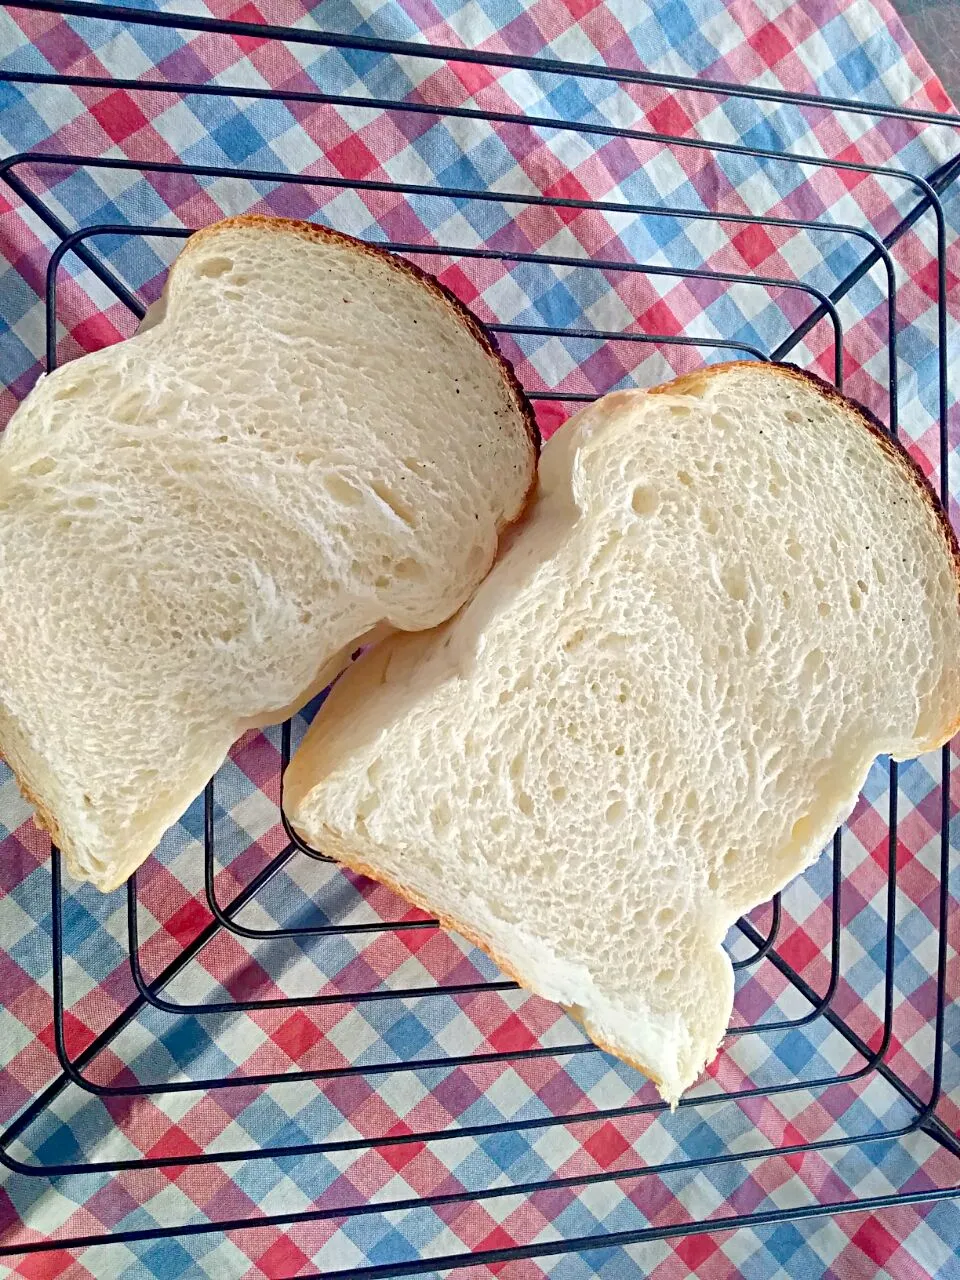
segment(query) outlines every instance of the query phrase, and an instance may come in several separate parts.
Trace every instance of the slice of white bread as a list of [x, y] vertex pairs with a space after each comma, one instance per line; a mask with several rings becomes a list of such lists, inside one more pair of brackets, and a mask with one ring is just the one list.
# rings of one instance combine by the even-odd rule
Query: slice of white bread
[[305, 223], [246, 216], [217, 224], [191, 237], [170, 271], [163, 301], [136, 337], [70, 363], [43, 379], [14, 415], [0, 445], [0, 748], [76, 875], [108, 891], [127, 878], [201, 790], [241, 731], [281, 719], [312, 696], [344, 665], [359, 639], [381, 624], [410, 629], [436, 626], [467, 599], [494, 561], [500, 533], [523, 509], [535, 479], [538, 439], [532, 413], [509, 367], [465, 307], [410, 264], [349, 238]]
[[786, 367], [746, 363], [715, 367], [650, 392], [612, 393], [566, 424], [543, 450], [538, 498], [476, 596], [454, 619], [431, 633], [387, 639], [341, 677], [285, 775], [285, 811], [302, 838], [357, 870], [385, 882], [488, 951], [519, 983], [570, 1008], [598, 1044], [641, 1068], [673, 1104], [715, 1054], [731, 1015], [734, 973], [720, 943], [737, 916], [767, 899], [812, 862], [851, 808], [875, 755], [913, 756], [947, 741], [960, 722], [960, 608], [956, 541], [931, 490], [906, 455], [866, 414], [818, 380]]

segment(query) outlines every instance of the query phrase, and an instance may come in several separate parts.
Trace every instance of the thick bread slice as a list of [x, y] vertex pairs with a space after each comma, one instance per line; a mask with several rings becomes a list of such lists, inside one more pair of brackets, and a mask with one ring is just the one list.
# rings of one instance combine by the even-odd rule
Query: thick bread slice
[[310, 843], [400, 891], [487, 950], [518, 982], [574, 1011], [597, 1043], [645, 1070], [673, 1104], [714, 1055], [731, 1017], [734, 973], [720, 943], [732, 923], [811, 863], [850, 809], [877, 753], [908, 757], [947, 741], [960, 723], [960, 610], [957, 543], [931, 490], [903, 451], [857, 407], [817, 380], [786, 367], [734, 363], [691, 376], [651, 392], [615, 392], [567, 423], [544, 449], [537, 500], [476, 596], [453, 620], [429, 634], [390, 638], [370, 651], [340, 679], [286, 774], [285, 807], [295, 829]]
[[491, 567], [501, 531], [521, 513], [536, 475], [537, 435], [531, 412], [510, 370], [471, 315], [437, 284], [400, 259], [310, 224], [249, 216], [220, 223], [191, 237], [169, 274], [163, 305], [135, 338], [68, 364], [42, 380], [11, 420], [0, 447], [0, 748], [65, 855], [72, 873], [108, 891], [127, 878], [197, 795], [243, 729], [279, 720], [336, 674], [359, 639], [382, 624], [409, 630], [436, 625], [460, 607]]

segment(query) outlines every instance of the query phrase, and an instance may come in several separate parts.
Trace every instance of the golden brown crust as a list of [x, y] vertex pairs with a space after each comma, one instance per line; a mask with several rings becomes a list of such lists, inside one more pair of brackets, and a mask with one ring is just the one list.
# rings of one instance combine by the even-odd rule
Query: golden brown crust
[[6, 762], [23, 797], [34, 809], [34, 822], [39, 829], [47, 832], [56, 846], [61, 847], [62, 843], [62, 834], [52, 813], [38, 794], [26, 780], [24, 773], [11, 759], [7, 758]]
[[884, 452], [909, 478], [919, 490], [925, 503], [933, 512], [950, 551], [958, 584], [958, 602], [960, 602], [960, 541], [938, 496], [922, 470], [901, 442], [888, 431], [877, 416], [814, 373], [787, 364], [773, 364], [756, 361], [731, 361], [718, 363], [679, 377], [673, 381], [651, 389], [648, 394], [699, 394], [706, 388], [714, 374], [734, 368], [751, 371], [762, 371], [766, 378], [772, 373], [800, 383], [814, 386], [825, 399], [846, 409], [865, 427]]
[[[736, 361], [712, 366], [681, 377], [672, 382], [650, 390], [617, 392], [605, 398], [606, 409], [614, 411], [636, 397], [648, 394], [703, 394], [715, 372], [733, 368], [762, 371], [765, 378], [773, 374], [814, 385], [820, 394], [850, 412], [867, 429], [883, 451], [920, 490], [923, 501], [930, 507], [945, 538], [958, 583], [958, 609], [960, 605], [960, 551], [955, 534], [935, 494], [920, 469], [902, 446], [888, 434], [874, 416], [816, 376], [788, 366], [761, 364], [748, 361]], [[335, 832], [325, 829], [323, 844], [325, 852], [350, 869], [381, 883], [422, 909], [436, 916], [443, 928], [453, 930], [481, 949], [510, 977], [520, 985], [534, 990], [519, 972], [472, 926], [441, 911], [421, 893], [387, 876], [360, 857]], [[600, 1049], [628, 1063], [661, 1087], [663, 1083], [647, 1065], [596, 1034], [584, 1009], [565, 1007]], [[948, 737], [957, 731], [958, 725], [950, 730]]]
[[[386, 875], [363, 860], [332, 831], [326, 828], [321, 853], [332, 858], [340, 865], [386, 887], [415, 906], [435, 917], [443, 930], [457, 933], [489, 956], [502, 971], [522, 988], [536, 995], [541, 995], [488, 941], [471, 926], [441, 911], [423, 895]], [[564, 1011], [576, 1021], [598, 1048], [639, 1071], [660, 1088], [663, 1081], [645, 1064], [594, 1034], [587, 1017], [571, 1007], [563, 1005]], [[307, 844], [311, 842], [299, 831], [298, 836]]]
[[[474, 338], [495, 365], [519, 413], [533, 453], [530, 477], [525, 494], [513, 516], [503, 522], [498, 530], [500, 537], [525, 515], [535, 491], [541, 439], [533, 410], [509, 361], [499, 352], [494, 339], [472, 313], [449, 289], [414, 264], [385, 250], [345, 234], [309, 222], [262, 215], [241, 215], [211, 224], [191, 235], [171, 267], [169, 275], [174, 275], [183, 257], [226, 227], [247, 227], [290, 233], [326, 244], [338, 244], [366, 254], [388, 264], [391, 268], [416, 280], [437, 297]], [[24, 770], [10, 765], [23, 797], [34, 807], [38, 825], [49, 832], [54, 842], [63, 849], [69, 865], [74, 870], [73, 860], [52, 811], [26, 779]], [[276, 723], [301, 707], [336, 675], [343, 664], [335, 669], [329, 662], [305, 694], [286, 710], [253, 720], [254, 724]], [[343, 650], [344, 658], [367, 638], [360, 637]], [[105, 888], [116, 887], [112, 880]], [[161, 307], [156, 322], [163, 316]]]
[[[511, 364], [500, 352], [494, 337], [452, 291], [427, 272], [404, 258], [378, 246], [341, 232], [310, 222], [273, 216], [248, 214], [221, 220], [197, 231], [189, 239], [171, 268], [173, 271], [186, 252], [212, 235], [231, 227], [242, 228], [247, 227], [295, 234], [309, 240], [346, 247], [368, 255], [417, 281], [444, 303], [496, 364], [521, 416], [535, 458], [540, 457], [541, 437], [533, 410]], [[530, 489], [535, 487], [536, 471]]]
[[[731, 361], [717, 363], [678, 377], [670, 382], [651, 389], [644, 394], [702, 394], [715, 374], [733, 368], [754, 372], [761, 371], [766, 378], [774, 374], [802, 384], [813, 385], [825, 399], [844, 408], [868, 431], [884, 453], [918, 490], [924, 503], [932, 513], [947, 545], [948, 554], [952, 562], [957, 595], [957, 605], [960, 612], [960, 542], [940, 499], [920, 467], [901, 442], [889, 432], [875, 414], [814, 373], [790, 365], [751, 361]], [[917, 745], [917, 754], [939, 748], [952, 739], [960, 730], [960, 708], [957, 717], [938, 737]]]

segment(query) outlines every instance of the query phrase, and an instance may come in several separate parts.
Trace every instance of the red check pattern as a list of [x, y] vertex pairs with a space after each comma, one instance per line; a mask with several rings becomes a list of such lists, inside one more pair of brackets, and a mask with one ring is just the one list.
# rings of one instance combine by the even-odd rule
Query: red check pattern
[[[897, 1129], [910, 1115], [890, 1085], [808, 1004], [769, 959], [741, 972], [734, 1035], [701, 1088], [717, 1100], [667, 1116], [640, 1109], [655, 1096], [639, 1075], [597, 1053], [561, 1052], [583, 1039], [556, 1007], [515, 992], [486, 991], [364, 1002], [364, 993], [495, 981], [493, 966], [459, 940], [429, 928], [296, 941], [219, 936], [166, 987], [164, 998], [186, 1012], [144, 1011], [84, 1070], [97, 1086], [223, 1080], [282, 1072], [341, 1072], [321, 1080], [100, 1100], [72, 1085], [10, 1150], [19, 1161], [171, 1160], [161, 1168], [48, 1179], [5, 1174], [0, 1189], [1, 1244], [209, 1221], [251, 1223], [228, 1230], [12, 1257], [14, 1276], [294, 1276], [682, 1223], [779, 1207], [954, 1185], [958, 1163], [923, 1134], [781, 1155], [770, 1151]], [[871, 174], [719, 154], [646, 140], [343, 106], [183, 98], [145, 90], [33, 88], [0, 100], [4, 149], [249, 168], [384, 183], [368, 191], [30, 163], [27, 183], [70, 228], [108, 223], [197, 226], [246, 207], [320, 219], [357, 234], [452, 250], [419, 258], [489, 323], [552, 327], [561, 336], [503, 335], [502, 343], [531, 392], [598, 394], [625, 383], [647, 384], [729, 351], [563, 336], [568, 328], [743, 342], [771, 351], [851, 269], [868, 246], [851, 233], [788, 227], [776, 219], [808, 219], [887, 235], [917, 198], [909, 184]], [[337, 92], [634, 127], [683, 139], [720, 139], [928, 175], [958, 150], [954, 130], [908, 123], [463, 64], [351, 55], [252, 36], [190, 35], [13, 10], [3, 16], [7, 65], [85, 75], [242, 83]], [[833, 0], [787, 5], [774, 23], [763, 4], [681, 0], [665, 15], [646, 5], [417, 2], [329, 10], [322, 19], [383, 36], [630, 67], [950, 110], [944, 93], [888, 8]], [[445, 1274], [511, 1277], [950, 1276], [960, 1239], [955, 1205], [946, 1203], [465, 1267]], [[1, 1118], [6, 1124], [57, 1075], [50, 995], [50, 853], [6, 772], [0, 776]], [[929, 1096], [933, 1060], [940, 812], [935, 758], [901, 768], [893, 1015], [885, 1061], [921, 1097]], [[887, 781], [878, 767], [844, 835], [841, 966], [829, 1009], [874, 1048], [883, 1038], [883, 945], [888, 877]], [[122, 900], [68, 888], [65, 1041], [74, 1060], [134, 998]], [[287, 844], [278, 816], [278, 737], [249, 734], [216, 781], [217, 900], [227, 903]], [[902, 430], [929, 473], [939, 465], [935, 385], [937, 275], [930, 219], [922, 219], [891, 254], [897, 289]], [[44, 272], [55, 238], [24, 202], [0, 185], [3, 412], [7, 417], [42, 368]], [[197, 809], [165, 841], [138, 879], [139, 962], [148, 980], [178, 958], [212, 920], [201, 893]], [[386, 890], [297, 855], [238, 917], [250, 928], [418, 919]], [[839, 305], [846, 389], [887, 416], [886, 279], [876, 270]], [[787, 892], [775, 951], [819, 994], [829, 991], [833, 900], [828, 859]], [[134, 318], [76, 259], [67, 258], [58, 283], [58, 361], [131, 333]], [[746, 222], [404, 194], [404, 182], [713, 213]], [[177, 242], [117, 237], [100, 245], [105, 261], [146, 300], [155, 296]], [[321, 993], [342, 1002], [206, 1016], [192, 1006]], [[831, 326], [820, 321], [790, 357], [830, 376], [835, 358]], [[945, 202], [950, 333], [958, 318], [957, 201]], [[207, 5], [213, 15], [251, 22], [293, 20], [289, 4]], [[191, 1155], [317, 1145], [322, 1152], [194, 1166]], [[941, 1121], [960, 1128], [958, 1054], [946, 1045]], [[574, 401], [537, 401], [545, 434], [577, 407]], [[331, 1217], [256, 1227], [256, 1216], [319, 1210]], [[401, 1212], [352, 1215], [355, 1206], [412, 1200]], [[578, 264], [529, 264], [507, 256], [548, 253]], [[949, 945], [947, 992], [960, 990], [956, 949]], [[771, 1020], [795, 1023], [776, 1033], [751, 1030]], [[770, 908], [754, 913], [761, 934], [770, 927]], [[740, 1161], [692, 1166], [732, 1151]], [[951, 397], [951, 447], [960, 427]], [[496, 249], [495, 260], [455, 251]], [[758, 275], [805, 286], [760, 285]]]

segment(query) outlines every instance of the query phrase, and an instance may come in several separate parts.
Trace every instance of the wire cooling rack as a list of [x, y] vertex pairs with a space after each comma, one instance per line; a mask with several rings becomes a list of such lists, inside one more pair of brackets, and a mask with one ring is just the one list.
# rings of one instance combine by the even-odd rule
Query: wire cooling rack
[[[355, 1267], [349, 1274], [369, 1278], [432, 1274], [465, 1263], [501, 1262], [960, 1196], [960, 1142], [940, 1117], [948, 955], [950, 750], [939, 753], [937, 888], [930, 910], [937, 925], [928, 1057], [920, 1087], [891, 1067], [898, 926], [898, 767], [886, 762], [871, 775], [875, 798], [886, 796], [887, 821], [871, 852], [884, 877], [878, 936], [870, 957], [883, 973], [872, 1019], [850, 1013], [847, 932], [859, 905], [847, 885], [851, 852], [842, 830], [808, 878], [740, 922], [728, 944], [738, 976], [737, 1014], [726, 1052], [735, 1064], [740, 1043], [784, 1043], [801, 1028], [820, 1045], [812, 1061], [750, 1057], [742, 1071], [721, 1072], [685, 1097], [672, 1117], [640, 1077], [601, 1054], [562, 1018], [530, 1034], [516, 987], [470, 950], [445, 939], [447, 961], [409, 981], [362, 967], [368, 938], [408, 937], [412, 955], [439, 934], [434, 923], [356, 876], [345, 876], [281, 825], [278, 782], [305, 721], [299, 717], [265, 736], [273, 773], [258, 783], [278, 807], [261, 825], [283, 839], [245, 842], [217, 800], [224, 776], [212, 780], [191, 820], [204, 852], [202, 886], [174, 929], [175, 953], [156, 944], [157, 898], [170, 883], [153, 859], [118, 893], [97, 903], [65, 887], [58, 852], [50, 854], [49, 886], [54, 1046], [60, 1072], [21, 1107], [0, 1138], [0, 1160], [12, 1176], [43, 1180], [326, 1156], [334, 1161], [377, 1150], [402, 1164], [410, 1152], [470, 1139], [481, 1145], [519, 1134], [539, 1141], [561, 1132], [615, 1134], [625, 1157], [607, 1170], [528, 1178], [492, 1177], [418, 1198], [319, 1196], [311, 1207], [34, 1240], [0, 1249], [17, 1255], [335, 1220], [339, 1225], [371, 1214], [499, 1201], [612, 1183], [633, 1187], [638, 1207], [679, 1177], [707, 1176], [724, 1189], [764, 1163], [817, 1155], [829, 1170], [858, 1145], [871, 1151], [919, 1133], [957, 1160], [951, 1184], [841, 1196], [827, 1178], [809, 1201], [651, 1225], [649, 1213], [621, 1230]], [[3, 73], [11, 82], [201, 97], [387, 111], [400, 121], [451, 119], [594, 141], [621, 137], [663, 156], [692, 150], [714, 164], [726, 156], [794, 166], [801, 173], [886, 181], [897, 190], [897, 220], [882, 233], [867, 225], [713, 209], [404, 181], [394, 182], [186, 162], [27, 152], [0, 162], [0, 179], [56, 239], [46, 276], [46, 360], [53, 369], [63, 328], [57, 301], [71, 272], [86, 271], [135, 323], [159, 283], [151, 263], [168, 260], [192, 227], [127, 221], [118, 196], [116, 219], [70, 228], [43, 177], [147, 175], [160, 198], [181, 179], [246, 182], [257, 192], [358, 192], [367, 200], [444, 201], [468, 220], [478, 208], [541, 210], [561, 219], [584, 210], [654, 228], [669, 218], [696, 232], [804, 232], [856, 252], [840, 283], [824, 289], [798, 278], [511, 246], [496, 249], [420, 236], [379, 242], [441, 273], [455, 265], [467, 286], [483, 279], [484, 263], [504, 262], [561, 279], [573, 272], [633, 281], [645, 307], [663, 283], [680, 278], [716, 297], [731, 289], [750, 292], [782, 308], [785, 330], [777, 343], [708, 333], [694, 321], [685, 331], [487, 322], [520, 369], [537, 410], [565, 413], [595, 392], [547, 385], [532, 372], [529, 344], [558, 339], [581, 354], [620, 343], [670, 368], [716, 358], [816, 361], [842, 387], [845, 369], [844, 299], [862, 282], [881, 281], [887, 422], [896, 433], [899, 418], [897, 245], [925, 228], [938, 297], [936, 375], [940, 493], [947, 502], [947, 233], [940, 198], [960, 172], [956, 157], [926, 174], [704, 138], [668, 128], [626, 126], [399, 98], [202, 83], [125, 80], [26, 72]], [[135, 1134], [139, 1103], [178, 1116], [199, 1093], [228, 1108], [303, 1088], [321, 1102], [354, 1085], [380, 1093], [421, 1081], [434, 1092], [456, 1072], [487, 1081], [547, 1065], [565, 1081], [576, 1063], [604, 1063], [622, 1085], [619, 1105], [550, 1104], [524, 1115], [423, 1128], [341, 1127], [320, 1104], [312, 1126], [264, 1143], [250, 1127], [202, 1146], [178, 1126], [152, 1147]], [[960, 117], [648, 73], [86, 3], [24, 3], [23, 7], [232, 38], [245, 37], [523, 73], [574, 85], [591, 79], [754, 106], [760, 115], [781, 108], [960, 127]], [[497, 1001], [496, 1031], [481, 1045], [438, 1035], [424, 1057], [416, 1040], [385, 1032], [393, 1053], [379, 1062], [332, 1032], [342, 1013], [412, 1004], [441, 1030], [467, 1002]], [[241, 1039], [272, 1015], [308, 1028], [331, 1058], [307, 1069], [191, 1071], [189, 1046], [215, 1044], [221, 1032]], [[77, 1036], [71, 957], [89, 933], [83, 920], [98, 910], [127, 972], [116, 1007], [96, 1035]], [[817, 894], [824, 953], [798, 960], [786, 943], [792, 893]], [[868, 1087], [888, 1093], [882, 1125], [850, 1106], [834, 1108], [839, 1124], [807, 1132], [800, 1117], [811, 1102], [842, 1095], [854, 1100]], [[750, 1120], [726, 1148], [697, 1148], [698, 1117], [732, 1104]], [[91, 1148], [63, 1142], [67, 1121], [80, 1107], [100, 1108], [86, 1126]], [[314, 990], [289, 991], [289, 955], [311, 958]], [[682, 1132], [684, 1159], [658, 1157], [657, 1134]], [[775, 992], [762, 1010], [744, 996], [744, 983], [759, 981]], [[360, 975], [344, 979], [340, 944], [355, 945]], [[341, 217], [339, 229], [365, 232]]]

